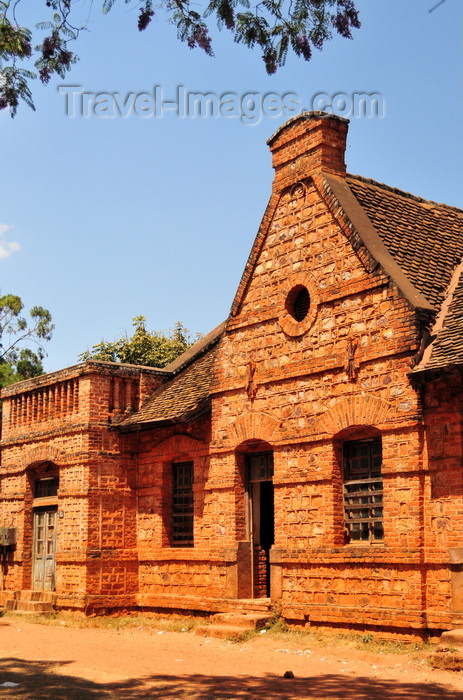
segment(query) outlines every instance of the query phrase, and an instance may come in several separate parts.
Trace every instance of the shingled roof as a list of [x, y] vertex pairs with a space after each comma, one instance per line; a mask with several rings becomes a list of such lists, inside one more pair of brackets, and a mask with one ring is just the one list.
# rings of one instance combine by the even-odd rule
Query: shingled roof
[[363, 208], [386, 247], [413, 285], [437, 308], [442, 304], [453, 273], [462, 256], [462, 211], [456, 208], [426, 200], [362, 177], [348, 175], [346, 179], [351, 190]]
[[407, 278], [438, 311], [431, 334], [431, 340], [414, 372], [463, 363], [463, 335], [462, 331], [463, 303], [461, 264], [463, 249], [463, 212], [456, 208], [426, 200], [362, 177], [348, 175], [346, 179], [347, 184], [367, 215], [385, 246]]
[[422, 358], [418, 365], [413, 369], [413, 373], [445, 367], [452, 365], [463, 365], [463, 264], [460, 264], [455, 271], [454, 278], [449, 286], [448, 293], [431, 332], [431, 342], [425, 350]]
[[201, 415], [209, 409], [210, 403], [209, 397], [212, 378], [212, 368], [217, 349], [217, 345], [226, 323], [222, 323], [173, 362], [164, 369], [170, 372], [171, 378], [159, 387], [144, 403], [140, 410], [117, 425], [120, 430], [132, 430], [160, 422], [176, 422], [185, 421]]

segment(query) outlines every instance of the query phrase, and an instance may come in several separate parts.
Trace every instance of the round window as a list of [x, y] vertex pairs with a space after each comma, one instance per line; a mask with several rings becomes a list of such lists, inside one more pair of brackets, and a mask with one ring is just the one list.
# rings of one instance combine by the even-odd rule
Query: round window
[[282, 287], [280, 293], [282, 297], [282, 305], [281, 312], [279, 316], [279, 322], [284, 332], [290, 336], [295, 337], [299, 337], [306, 333], [315, 321], [320, 300], [316, 280], [310, 273], [296, 273], [287, 278]]
[[286, 311], [298, 322], [304, 321], [310, 309], [310, 295], [306, 287], [302, 285], [298, 285], [289, 292], [286, 301]]

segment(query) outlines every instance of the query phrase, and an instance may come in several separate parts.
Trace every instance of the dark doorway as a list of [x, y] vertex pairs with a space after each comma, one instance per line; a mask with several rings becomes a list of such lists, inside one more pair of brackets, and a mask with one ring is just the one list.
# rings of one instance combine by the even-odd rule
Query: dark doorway
[[270, 562], [269, 555], [270, 549], [274, 543], [274, 497], [273, 474], [273, 452], [267, 452], [247, 455], [247, 474], [250, 522], [250, 537], [252, 544], [252, 556], [253, 594], [256, 598], [270, 596]]

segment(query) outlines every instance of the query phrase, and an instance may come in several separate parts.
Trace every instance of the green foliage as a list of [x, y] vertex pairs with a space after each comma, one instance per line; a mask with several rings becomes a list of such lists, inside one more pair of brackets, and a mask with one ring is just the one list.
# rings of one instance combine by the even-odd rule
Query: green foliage
[[278, 610], [274, 609], [273, 613], [268, 623], [267, 628], [269, 631], [278, 632], [288, 632], [289, 628], [287, 623]]
[[[39, 375], [43, 373], [42, 361], [44, 356], [43, 342], [51, 339], [54, 327], [51, 315], [49, 311], [39, 306], [34, 307], [29, 311], [30, 318], [29, 322], [22, 314], [24, 306], [19, 296], [8, 294], [0, 297], [0, 387], [6, 386], [17, 381]], [[26, 345], [33, 341], [37, 346], [37, 350], [33, 351]]]
[[[91, 359], [148, 366], [162, 368], [171, 362], [193, 344], [188, 330], [178, 321], [170, 332], [147, 331], [146, 326], [146, 317], [137, 315], [133, 320], [134, 332], [130, 338], [126, 335], [112, 342], [102, 341], [92, 347], [92, 349], [79, 355], [79, 360], [83, 361]], [[197, 336], [196, 340], [201, 336]]]
[[49, 33], [38, 46], [32, 47], [33, 31], [20, 25], [18, 16], [21, 0], [0, 0], [0, 109], [9, 108], [12, 118], [16, 114], [20, 99], [24, 101], [30, 108], [35, 109], [28, 81], [36, 78], [36, 73], [20, 67], [19, 62], [36, 57], [35, 66], [39, 72], [40, 80], [46, 85], [54, 73], [63, 78], [77, 58], [68, 48], [68, 43], [76, 40], [82, 28], [73, 27], [70, 20], [72, 0], [44, 0], [45, 8], [53, 9], [52, 20], [38, 23], [34, 29]]
[[8, 362], [0, 358], [0, 388], [25, 379], [40, 375], [44, 373], [42, 362], [43, 354], [34, 352], [28, 348], [23, 348], [12, 358]]
[[[305, 60], [310, 60], [313, 48], [322, 49], [324, 42], [332, 37], [333, 32], [345, 38], [352, 38], [352, 29], [361, 27], [354, 0], [253, 0], [211, 0], [193, 5], [189, 0], [160, 0], [154, 7], [153, 0], [137, 0], [137, 24], [139, 31], [144, 31], [150, 23], [156, 11], [162, 10], [176, 27], [179, 40], [186, 43], [191, 48], [198, 47], [213, 57], [213, 51], [208, 22], [215, 22], [220, 30], [225, 29], [232, 33], [234, 41], [250, 48], [259, 47], [267, 72], [272, 74], [285, 63], [289, 49]], [[0, 109], [9, 107], [12, 117], [16, 112], [20, 98], [34, 109], [28, 82], [35, 74], [18, 66], [18, 61], [33, 58], [42, 83], [47, 84], [54, 73], [63, 78], [78, 58], [69, 48], [86, 26], [73, 26], [72, 10], [79, 7], [77, 0], [43, 0], [45, 13], [51, 11], [51, 19], [37, 24], [34, 30], [47, 33], [40, 43], [32, 49], [32, 31], [28, 28], [20, 26], [18, 15], [24, 0], [0, 0]], [[117, 0], [103, 0], [102, 9], [104, 14], [108, 14]], [[123, 0], [127, 5], [136, 0]]]

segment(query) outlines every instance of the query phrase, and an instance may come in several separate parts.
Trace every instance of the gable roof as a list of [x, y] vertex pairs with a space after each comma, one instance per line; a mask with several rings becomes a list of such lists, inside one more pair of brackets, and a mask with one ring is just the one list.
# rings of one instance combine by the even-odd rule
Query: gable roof
[[[413, 308], [437, 313], [431, 343], [413, 372], [463, 362], [463, 337], [460, 331], [463, 300], [462, 277], [458, 287], [451, 283], [461, 257], [462, 210], [423, 199], [397, 189], [359, 176], [349, 175], [342, 177], [323, 172], [313, 177], [314, 184], [337, 219], [347, 222], [347, 229], [356, 250], [363, 245], [370, 257], [369, 270], [379, 266], [397, 286]], [[131, 430], [161, 422], [178, 422], [200, 416], [209, 409], [213, 365], [218, 342], [226, 326], [224, 322], [164, 369], [171, 374], [171, 378], [153, 393], [139, 411], [118, 425], [121, 430]], [[251, 251], [232, 306], [231, 315], [237, 314], [282, 193], [273, 191]]]
[[346, 181], [354, 195], [361, 205], [381, 239], [403, 272], [414, 286], [420, 291], [429, 302], [437, 308], [443, 301], [454, 270], [462, 256], [462, 211], [456, 208], [426, 200], [377, 182], [357, 176], [348, 175]]
[[426, 200], [362, 177], [348, 175], [346, 179], [348, 185], [366, 213], [385, 246], [399, 266], [404, 275], [434, 307], [438, 311], [427, 346], [421, 358], [412, 371], [414, 373], [463, 363], [463, 284], [462, 279], [463, 227], [463, 212], [457, 208]]
[[[384, 271], [397, 285], [412, 306], [430, 311], [437, 310], [444, 299], [452, 274], [462, 255], [462, 233], [463, 213], [460, 209], [426, 200], [402, 191], [360, 176], [349, 175], [345, 178], [326, 173], [313, 177], [313, 182], [337, 219], [340, 211], [375, 261], [380, 264]], [[243, 299], [255, 265], [280, 199], [282, 192], [273, 192], [269, 202], [239, 285], [231, 310], [232, 315], [236, 315]], [[329, 195], [335, 195], [335, 203]]]
[[[344, 229], [356, 251], [363, 247], [369, 259], [367, 262], [364, 253], [361, 257], [369, 272], [373, 271], [379, 265], [386, 274], [397, 286], [413, 308], [429, 311], [436, 310], [431, 303], [411, 281], [392, 254], [383, 238], [373, 224], [367, 212], [355, 195], [346, 178], [324, 173], [323, 178], [323, 192], [328, 195], [327, 204], [331, 209], [335, 217]], [[381, 221], [385, 215], [378, 204], [377, 215]], [[351, 175], [350, 180], [355, 180]]]
[[137, 412], [117, 425], [118, 429], [125, 430], [132, 430], [160, 422], [179, 422], [198, 417], [207, 411], [210, 406], [209, 396], [212, 379], [212, 368], [219, 340], [226, 324], [222, 323], [216, 328], [181, 355], [164, 369], [170, 372], [170, 379], [153, 392]]

